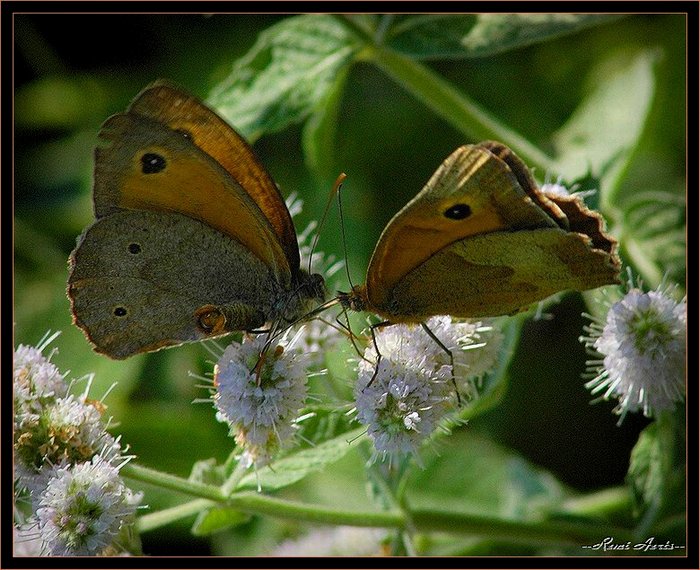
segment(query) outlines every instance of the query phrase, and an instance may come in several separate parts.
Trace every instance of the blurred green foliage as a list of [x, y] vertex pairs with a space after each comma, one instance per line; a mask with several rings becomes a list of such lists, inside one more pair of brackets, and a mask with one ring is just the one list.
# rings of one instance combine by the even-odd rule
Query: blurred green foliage
[[[294, 16], [240, 14], [218, 15], [50, 15], [15, 16], [16, 65], [15, 114], [16, 149], [15, 206], [15, 343], [35, 344], [47, 330], [63, 330], [53, 362], [76, 377], [95, 372], [93, 395], [100, 396], [114, 381], [119, 383], [106, 401], [123, 437], [143, 464], [187, 477], [194, 460], [228, 457], [232, 444], [223, 425], [216, 422], [210, 404], [190, 404], [207, 393], [191, 375], [212, 371], [211, 357], [199, 344], [114, 362], [91, 351], [81, 332], [71, 324], [65, 289], [67, 259], [78, 235], [92, 221], [91, 196], [92, 153], [101, 121], [122, 110], [143, 87], [159, 77], [169, 78], [211, 102], [227, 117], [246, 94], [237, 81], [250, 85], [262, 74], [274, 50], [255, 41]], [[665, 267], [682, 286], [685, 276], [685, 250], [662, 239], [669, 225], [684, 231], [685, 169], [685, 16], [671, 14], [588, 20], [572, 33], [557, 34], [535, 44], [528, 36], [510, 37], [510, 48], [491, 53], [484, 49], [483, 36], [473, 34], [461, 42], [459, 34], [473, 24], [474, 16], [448, 16], [440, 20], [415, 21], [404, 15], [387, 20], [388, 45], [408, 55], [424, 54], [423, 64], [544, 153], [582, 134], [572, 127], [557, 139], [553, 135], [606, 76], [643, 53], [653, 59], [653, 97], [648, 115], [641, 118], [634, 153], [620, 167], [614, 200], [624, 217], [609, 222], [651, 257], [645, 277], [660, 278], [658, 267]], [[375, 242], [388, 219], [420, 189], [443, 159], [456, 147], [472, 140], [360, 56], [348, 71], [342, 64], [357, 55], [350, 48], [322, 80], [334, 85], [322, 93], [308, 91], [295, 111], [275, 109], [233, 124], [255, 139], [255, 150], [286, 196], [296, 191], [306, 204], [296, 223], [299, 230], [320, 217], [334, 178], [341, 170], [349, 174], [343, 190], [349, 268], [354, 282], [361, 282]], [[586, 356], [578, 340], [586, 308], [580, 295], [570, 295], [549, 310], [553, 319], [527, 323], [509, 371], [508, 394], [500, 405], [442, 444], [472, 472], [468, 498], [479, 504], [479, 475], [492, 469], [494, 478], [535, 469], [523, 457], [554, 473], [524, 477], [536, 487], [521, 490], [511, 483], [496, 483], [535, 501], [539, 485], [591, 489], [622, 483], [636, 438], [646, 421], [630, 417], [617, 429], [608, 404], [591, 407], [580, 378]], [[193, 540], [189, 520], [167, 531], [143, 536], [147, 553], [182, 554], [220, 552], [257, 553], [268, 543], [290, 534], [290, 526], [263, 520], [239, 527], [233, 535]], [[364, 495], [353, 475], [362, 470], [363, 458], [353, 451], [337, 464], [286, 490], [291, 497], [330, 502]], [[333, 210], [320, 238], [320, 250], [343, 257], [337, 212]], [[436, 466], [445, 482], [414, 480], [415, 487], [430, 492], [443, 483], [442, 501], [452, 493], [449, 481], [462, 476]], [[158, 491], [147, 496], [154, 510], [183, 501], [177, 495]], [[485, 452], [487, 437], [524, 454]], [[327, 42], [331, 57], [342, 43], [330, 21]], [[421, 41], [437, 30], [442, 33], [440, 44]], [[363, 16], [350, 22], [360, 29], [373, 16]], [[481, 34], [503, 33], [497, 25]], [[596, 138], [595, 124], [586, 136]], [[442, 460], [427, 459], [428, 468]], [[342, 276], [337, 286], [348, 288]], [[303, 72], [293, 81], [304, 82]]]

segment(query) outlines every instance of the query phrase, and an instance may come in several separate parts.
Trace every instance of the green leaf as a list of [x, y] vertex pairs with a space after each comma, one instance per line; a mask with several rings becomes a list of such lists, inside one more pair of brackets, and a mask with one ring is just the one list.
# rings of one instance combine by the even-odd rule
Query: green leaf
[[279, 130], [293, 123], [302, 121], [328, 97], [328, 93], [336, 86], [336, 79], [351, 63], [359, 45], [350, 31], [333, 17], [324, 15], [304, 15], [287, 19], [261, 33], [256, 43], [246, 55], [235, 63], [231, 74], [212, 91], [207, 102], [251, 141], [263, 134]]
[[344, 434], [311, 448], [303, 449], [286, 456], [263, 468], [257, 473], [250, 474], [243, 478], [236, 490], [256, 489], [260, 487], [263, 491], [272, 491], [286, 487], [302, 479], [309, 474], [318, 471], [340, 459], [363, 440], [362, 435], [366, 428], [362, 427]]
[[339, 72], [332, 85], [304, 126], [302, 143], [306, 164], [319, 179], [334, 178], [335, 165], [333, 161], [335, 143], [340, 106], [349, 71], [349, 67]]
[[[486, 412], [499, 404], [506, 392], [509, 377], [508, 369], [520, 336], [521, 331], [525, 318], [505, 318], [495, 319], [491, 325], [495, 329], [500, 331], [500, 342], [498, 359], [492, 370], [483, 376], [477, 384], [479, 396], [472, 402], [468, 402], [460, 414], [461, 419], [473, 418]], [[490, 337], [495, 335], [491, 334], [487, 338], [486, 343]], [[492, 341], [498, 340], [495, 337]]]
[[593, 26], [613, 21], [622, 16], [614, 15], [582, 14], [487, 14], [475, 15], [430, 14], [426, 15], [397, 17], [394, 24], [388, 32], [386, 44], [398, 51], [416, 58], [463, 58], [488, 56], [548, 40]]
[[667, 275], [674, 283], [684, 283], [686, 274], [686, 227], [685, 222], [686, 206], [684, 197], [670, 192], [642, 192], [633, 195], [622, 205], [623, 215], [623, 232], [622, 241], [624, 251], [649, 286], [654, 287]]
[[198, 536], [204, 536], [219, 532], [238, 525], [243, 524], [249, 521], [251, 516], [234, 509], [225, 507], [214, 507], [199, 513], [191, 529], [193, 535]]
[[34, 131], [42, 129], [75, 129], [103, 119], [108, 110], [109, 91], [107, 86], [90, 76], [71, 75], [69, 76], [51, 76], [34, 81], [19, 88], [16, 94], [15, 105], [15, 114], [16, 126], [19, 131]]
[[631, 453], [630, 463], [627, 478], [635, 500], [637, 515], [641, 516], [639, 528], [640, 535], [646, 534], [655, 522], [665, 516], [684, 513], [685, 497], [685, 436], [684, 414], [676, 412], [668, 412], [660, 415], [656, 421], [645, 428]]
[[443, 505], [451, 510], [526, 520], [532, 520], [557, 507], [566, 495], [566, 491], [551, 474], [530, 464], [521, 456], [502, 447], [471, 429], [465, 428], [454, 432], [452, 436], [441, 441], [440, 455], [427, 463], [424, 470], [413, 472], [407, 487], [408, 504], [415, 508], [426, 507], [437, 508]]
[[555, 171], [570, 180], [585, 177], [591, 173], [603, 181], [600, 191], [601, 207], [604, 211], [611, 203], [612, 197], [639, 141], [650, 110], [655, 90], [654, 65], [658, 55], [651, 51], [644, 51], [632, 57], [613, 56], [604, 61], [589, 77], [589, 82], [595, 87], [572, 115], [567, 123], [554, 135], [553, 140], [557, 155]]

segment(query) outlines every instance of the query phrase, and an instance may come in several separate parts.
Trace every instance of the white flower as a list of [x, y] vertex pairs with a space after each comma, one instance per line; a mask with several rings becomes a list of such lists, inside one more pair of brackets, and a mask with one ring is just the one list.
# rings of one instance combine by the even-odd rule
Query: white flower
[[411, 453], [415, 455], [421, 443], [429, 437], [453, 405], [453, 388], [451, 384], [449, 367], [445, 366], [438, 371], [431, 373], [427, 370], [400, 360], [393, 355], [383, 354], [375, 374], [375, 364], [360, 364], [360, 372], [355, 391], [358, 420], [365, 425], [376, 450], [382, 458]]
[[320, 318], [314, 318], [314, 319], [304, 322], [296, 328], [298, 339], [295, 344], [307, 357], [309, 368], [318, 368], [323, 366], [326, 354], [335, 350], [342, 342], [346, 340], [346, 335], [336, 327], [329, 324]]
[[372, 341], [358, 364], [358, 378], [355, 393], [358, 420], [366, 426], [378, 456], [383, 458], [410, 453], [416, 456], [419, 447], [437, 428], [443, 426], [458, 400], [457, 390], [469, 398], [477, 396], [475, 381], [491, 370], [497, 361], [502, 335], [500, 331], [478, 322], [453, 321], [450, 316], [437, 316], [428, 320], [425, 324], [432, 334], [419, 325], [396, 325], [375, 329], [376, 349]]
[[[425, 325], [440, 342], [442, 346], [419, 325], [394, 325], [379, 329], [375, 335], [381, 356], [394, 354], [409, 366], [427, 369], [436, 373], [443, 367], [454, 365], [454, 378], [461, 393], [470, 398], [476, 396], [476, 388], [473, 383], [492, 370], [497, 362], [503, 336], [499, 330], [485, 323], [455, 320], [448, 316], [437, 316], [429, 318]], [[369, 347], [369, 354], [365, 355], [368, 360], [375, 361], [377, 357], [372, 343]]]
[[627, 412], [640, 410], [647, 416], [651, 417], [662, 411], [671, 409], [685, 397], [686, 315], [686, 300], [677, 302], [670, 295], [671, 290], [662, 286], [655, 291], [646, 293], [630, 284], [628, 292], [622, 299], [611, 306], [604, 323], [594, 322], [586, 329], [589, 335], [580, 337], [586, 345], [603, 355], [603, 359], [588, 362], [596, 376], [585, 385], [594, 394], [603, 392], [602, 399], [616, 398], [620, 401], [614, 412], [621, 414], [620, 423]]
[[562, 183], [562, 176], [559, 176], [555, 182], [551, 182], [549, 174], [545, 178], [545, 182], [540, 187], [540, 189], [544, 194], [554, 198], [559, 197], [577, 196], [582, 199], [597, 193], [597, 189], [578, 190], [579, 184], [574, 184], [570, 189]]
[[[429, 437], [455, 405], [456, 397], [449, 356], [420, 326], [392, 325], [375, 331], [375, 338], [381, 357], [377, 366], [377, 354], [372, 342], [365, 352], [365, 358], [358, 363], [358, 378], [355, 389], [355, 394], [358, 420], [365, 425], [378, 455], [384, 458], [410, 453], [416, 455], [420, 444]], [[432, 321], [442, 336], [446, 338], [439, 321]]]
[[553, 183], [546, 183], [541, 186], [540, 189], [543, 193], [554, 196], [559, 196], [566, 197], [571, 195], [567, 187], [560, 183], [560, 179]]
[[294, 421], [306, 398], [306, 355], [293, 345], [294, 341], [286, 344], [283, 338], [276, 347], [270, 347], [263, 353], [267, 336], [261, 335], [254, 338], [245, 337], [243, 343], [231, 343], [215, 366], [214, 373], [215, 392], [213, 397], [218, 419], [229, 424], [231, 433], [246, 451], [245, 460], [256, 465], [263, 465], [277, 449], [290, 441], [295, 432]]
[[44, 544], [44, 551], [53, 556], [67, 556], [98, 555], [111, 546], [123, 525], [131, 522], [137, 505], [141, 497], [132, 493], [124, 484], [119, 475], [117, 467], [97, 456], [91, 461], [57, 469], [40, 498], [36, 516], [37, 531]]
[[375, 556], [381, 554], [382, 542], [386, 532], [379, 529], [341, 526], [333, 528], [322, 528], [314, 530], [299, 538], [285, 541], [272, 552], [270, 556], [279, 557], [322, 556]]
[[51, 352], [48, 356], [44, 356], [41, 352], [61, 333], [57, 332], [52, 335], [47, 334], [37, 347], [19, 345], [14, 353], [13, 366], [13, 390], [15, 429], [19, 429], [24, 421], [30, 421], [38, 415], [45, 405], [56, 398], [64, 397], [68, 391], [68, 385], [65, 381], [64, 376], [50, 360], [56, 350]]
[[91, 403], [83, 396], [70, 395], [59, 399], [43, 408], [33, 421], [25, 420], [20, 429], [15, 431], [15, 476], [21, 488], [27, 488], [35, 495], [42, 490], [51, 474], [51, 468], [77, 462], [88, 461], [98, 454], [108, 461], [120, 460], [122, 450], [119, 441], [106, 431], [97, 402]]

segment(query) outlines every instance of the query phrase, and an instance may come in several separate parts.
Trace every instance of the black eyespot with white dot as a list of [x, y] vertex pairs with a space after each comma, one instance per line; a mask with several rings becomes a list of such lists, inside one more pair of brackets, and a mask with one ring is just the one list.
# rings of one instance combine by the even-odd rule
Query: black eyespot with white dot
[[444, 215], [447, 218], [455, 220], [461, 220], [466, 218], [471, 215], [471, 209], [469, 205], [461, 203], [452, 206], [445, 210]]
[[194, 139], [192, 133], [188, 130], [184, 128], [178, 128], [174, 130], [186, 139], [193, 141]]
[[162, 171], [166, 168], [166, 161], [164, 157], [158, 154], [154, 153], [146, 153], [141, 157], [142, 169], [143, 174], [151, 174], [158, 173]]
[[142, 250], [141, 246], [137, 243], [130, 243], [128, 246], [128, 252], [134, 255], [140, 254]]
[[113, 312], [114, 316], [121, 318], [127, 316], [128, 312], [126, 308], [122, 306], [118, 306], [113, 309]]

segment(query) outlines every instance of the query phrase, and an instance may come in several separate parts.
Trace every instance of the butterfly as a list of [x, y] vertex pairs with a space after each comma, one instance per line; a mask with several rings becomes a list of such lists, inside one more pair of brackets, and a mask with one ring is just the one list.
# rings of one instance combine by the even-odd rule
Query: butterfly
[[579, 196], [563, 196], [542, 192], [524, 163], [502, 143], [489, 141], [457, 148], [442, 164], [419, 193], [389, 221], [380, 236], [370, 261], [365, 283], [339, 295], [338, 300], [345, 308], [376, 313], [390, 323], [420, 323], [434, 315], [449, 315], [460, 318], [477, 318], [513, 314], [555, 293], [566, 290], [585, 290], [619, 282], [620, 263], [615, 239], [605, 233], [602, 216], [587, 208]]
[[158, 81], [144, 89], [124, 112], [110, 117], [102, 126], [95, 155], [93, 196], [96, 221], [83, 232], [70, 256], [67, 290], [74, 320], [98, 352], [117, 359], [186, 342], [216, 337], [234, 331], [251, 331], [271, 323], [273, 327], [296, 321], [326, 295], [322, 276], [300, 269], [300, 257], [294, 224], [282, 195], [245, 140], [203, 102], [167, 81]]

